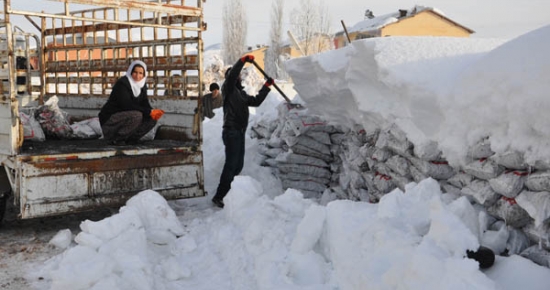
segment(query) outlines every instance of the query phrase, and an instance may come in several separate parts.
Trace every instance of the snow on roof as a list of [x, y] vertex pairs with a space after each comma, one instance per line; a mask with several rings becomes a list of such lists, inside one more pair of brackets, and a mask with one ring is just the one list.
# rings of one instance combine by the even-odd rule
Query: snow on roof
[[474, 31], [457, 23], [446, 17], [446, 15], [440, 10], [436, 8], [424, 6], [417, 5], [412, 8], [408, 10], [405, 16], [399, 16], [401, 15], [400, 11], [395, 12], [375, 17], [370, 19], [366, 19], [362, 21], [355, 24], [355, 25], [348, 29], [348, 33], [357, 32], [366, 32], [375, 31], [380, 29], [388, 25], [413, 16], [420, 12], [428, 10], [433, 12], [442, 16], [449, 21], [466, 29], [472, 32]]

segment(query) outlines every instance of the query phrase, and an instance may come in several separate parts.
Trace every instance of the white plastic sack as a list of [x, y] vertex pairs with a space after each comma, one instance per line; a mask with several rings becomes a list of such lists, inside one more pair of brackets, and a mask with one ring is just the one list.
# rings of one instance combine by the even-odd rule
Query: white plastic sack
[[459, 188], [463, 188], [468, 186], [474, 179], [472, 175], [464, 173], [465, 172], [460, 172], [458, 173], [447, 180], [450, 184]]
[[523, 232], [525, 233], [532, 243], [539, 245], [543, 247], [547, 250], [550, 250], [550, 223], [545, 223], [539, 226], [535, 226], [534, 221], [529, 223], [529, 224], [522, 228]]
[[330, 145], [332, 144], [331, 142], [330, 135], [326, 132], [322, 132], [310, 131], [312, 132], [307, 132], [305, 135], [321, 143], [326, 145]]
[[520, 254], [521, 256], [530, 260], [540, 265], [545, 267], [550, 268], [550, 252], [546, 251], [545, 249], [541, 249], [538, 245], [534, 245], [526, 249]]
[[263, 166], [272, 167], [276, 168], [278, 164], [277, 161], [273, 158], [267, 158], [262, 161], [261, 161], [260, 165]]
[[46, 140], [46, 137], [39, 122], [34, 118], [34, 115], [28, 115], [22, 112], [20, 112], [20, 119], [22, 126], [23, 124], [24, 139], [27, 140], [35, 141], [39, 141], [41, 142]]
[[380, 192], [384, 194], [388, 193], [397, 187], [397, 186], [392, 179], [391, 176], [382, 174], [376, 174], [373, 180], [375, 188]]
[[307, 147], [300, 144], [297, 144], [289, 147], [290, 150], [295, 153], [303, 155], [315, 157], [323, 160], [327, 162], [332, 162], [333, 158], [329, 155], [324, 154]]
[[258, 135], [254, 136], [254, 137], [259, 139], [263, 138], [267, 138], [270, 137], [272, 132], [271, 132], [266, 128], [262, 126], [256, 125], [257, 126], [252, 126], [252, 131]]
[[331, 173], [328, 169], [324, 168], [306, 165], [294, 164], [282, 164], [281, 163], [277, 164], [277, 166], [282, 173], [299, 173], [309, 175], [316, 177], [325, 178], [329, 178], [331, 177]]
[[489, 159], [483, 159], [477, 160], [472, 162], [465, 165], [463, 169], [466, 173], [470, 174], [479, 179], [488, 180], [496, 177], [501, 174], [504, 170], [504, 168], [493, 161]]
[[534, 191], [550, 191], [550, 171], [540, 171], [531, 174], [527, 176], [527, 178], [525, 182], [525, 185], [529, 190]]
[[330, 153], [330, 148], [328, 145], [321, 143], [310, 137], [305, 135], [301, 136], [287, 136], [282, 138], [286, 143], [288, 146], [293, 147], [293, 146], [298, 144], [306, 147], [319, 153], [324, 154], [330, 156], [331, 152]]
[[309, 115], [299, 115], [295, 113], [290, 113], [287, 117], [285, 124], [285, 131], [292, 131], [295, 136], [299, 136], [308, 132], [312, 131], [321, 132], [334, 133], [335, 131], [334, 126], [328, 125], [326, 121], [317, 116]]
[[73, 132], [73, 137], [80, 139], [90, 139], [101, 138], [102, 134], [101, 126], [98, 117], [94, 117], [89, 119], [78, 122], [71, 125], [70, 126]]
[[58, 107], [58, 100], [57, 96], [53, 96], [45, 102], [45, 104], [37, 108], [35, 112], [35, 117], [40, 124], [44, 132], [47, 137], [52, 137], [62, 139], [67, 139], [72, 138], [73, 133], [65, 113]]
[[287, 163], [304, 164], [313, 166], [324, 167], [329, 167], [328, 163], [321, 159], [310, 156], [303, 155], [289, 152], [284, 152], [280, 149], [279, 148], [280, 152], [276, 156], [275, 158], [277, 162], [282, 163]]
[[404, 158], [398, 155], [394, 155], [386, 161], [386, 165], [393, 171], [398, 174], [405, 177], [409, 175], [409, 162]]
[[380, 163], [376, 163], [372, 168], [373, 172], [376, 174], [380, 174], [390, 176], [391, 172], [392, 172], [390, 168], [384, 163], [378, 162]]
[[273, 158], [277, 158], [278, 155], [283, 153], [286, 152], [282, 149], [280, 148], [268, 148], [263, 154], [269, 157]]
[[375, 148], [374, 152], [371, 157], [373, 159], [380, 162], [384, 162], [393, 155], [388, 151], [388, 150], [380, 148]]
[[407, 140], [401, 140], [398, 138], [387, 132], [380, 132], [375, 147], [389, 150], [397, 154], [404, 156], [412, 156], [412, 143]]
[[405, 190], [405, 186], [411, 182], [413, 181], [407, 176], [402, 176], [394, 172], [392, 172], [391, 171], [390, 176], [392, 179], [393, 184], [394, 184], [400, 189], [404, 192]]
[[534, 168], [537, 170], [550, 170], [550, 160], [537, 160], [536, 162], [535, 160]]
[[508, 252], [506, 253], [509, 255], [518, 255], [527, 248], [531, 245], [531, 242], [527, 235], [522, 231], [517, 229], [512, 228], [510, 229], [509, 230], [510, 234], [507, 243], [506, 248]]
[[511, 169], [523, 170], [528, 168], [528, 165], [525, 163], [524, 158], [522, 153], [515, 151], [507, 151], [509, 152], [502, 153], [498, 153], [491, 157], [496, 163], [506, 168]]
[[469, 158], [476, 159], [480, 159], [487, 158], [493, 155], [495, 153], [491, 150], [491, 146], [489, 141], [485, 139], [472, 146], [468, 149], [467, 155]]
[[515, 228], [521, 228], [526, 225], [532, 220], [528, 213], [520, 206], [517, 203], [515, 199], [503, 197], [498, 200], [494, 205], [490, 206], [487, 210], [490, 214], [504, 220], [506, 224]]
[[437, 180], [445, 180], [450, 178], [455, 174], [455, 170], [449, 165], [445, 162], [433, 162], [435, 161], [430, 162], [413, 157], [408, 157], [409, 161], [423, 174], [429, 177], [431, 177]]
[[418, 183], [423, 180], [429, 177], [427, 176], [421, 172], [414, 166], [410, 166], [409, 169], [410, 174], [412, 177], [413, 181]]
[[278, 177], [282, 180], [305, 181], [312, 181], [316, 182], [320, 184], [328, 185], [330, 183], [330, 179], [317, 177], [312, 176], [300, 173], [288, 172], [290, 173], [279, 172]]
[[522, 191], [524, 184], [525, 177], [523, 172], [514, 171], [510, 171], [502, 174], [495, 178], [489, 180], [489, 184], [494, 191], [506, 197], [510, 198], [514, 198]]
[[415, 156], [423, 160], [430, 161], [440, 161], [441, 159], [442, 153], [440, 149], [439, 151], [438, 144], [438, 143], [434, 141], [428, 141], [423, 143], [414, 145], [413, 152]]
[[541, 192], [535, 192], [524, 190], [516, 197], [516, 201], [522, 208], [526, 210], [533, 219], [535, 219], [535, 226], [538, 226], [544, 223], [550, 216], [550, 192], [543, 191]]
[[477, 203], [486, 207], [492, 206], [501, 197], [497, 193], [493, 191], [488, 182], [483, 180], [474, 180], [466, 187], [461, 190], [462, 194], [470, 196], [474, 199]]
[[342, 144], [346, 139], [346, 135], [343, 133], [333, 133], [335, 134], [330, 134], [331, 143], [334, 144]]
[[461, 189], [445, 181], [439, 181], [439, 183], [443, 193], [456, 195], [456, 197], [460, 196], [461, 194]]

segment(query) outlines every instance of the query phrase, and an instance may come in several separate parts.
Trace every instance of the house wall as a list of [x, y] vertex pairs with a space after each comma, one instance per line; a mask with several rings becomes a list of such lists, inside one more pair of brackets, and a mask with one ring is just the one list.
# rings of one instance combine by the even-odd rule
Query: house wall
[[406, 18], [401, 21], [387, 25], [381, 29], [381, 36], [393, 36], [397, 35], [402, 36], [438, 36], [461, 37], [469, 37], [470, 33], [466, 30], [430, 11], [426, 10], [419, 13], [411, 17]]
[[[349, 43], [346, 35], [344, 34], [340, 34], [342, 35], [337, 35], [333, 40], [335, 49], [336, 48], [340, 48], [349, 45]], [[364, 32], [363, 33], [357, 32], [352, 32], [348, 34], [351, 41], [353, 41], [359, 39], [363, 39], [368, 34]], [[380, 35], [373, 35], [370, 37], [377, 37]], [[371, 32], [374, 33], [376, 32]]]
[[[471, 32], [447, 20], [430, 10], [426, 10], [420, 12], [413, 16], [401, 20], [401, 21], [390, 24], [384, 27], [379, 31], [373, 31], [373, 37], [396, 36], [437, 36], [460, 37], [469, 37]], [[335, 36], [334, 40], [335, 48], [339, 48], [348, 45], [347, 36], [343, 33]], [[368, 33], [353, 32], [349, 34], [351, 41], [362, 38]]]
[[265, 67], [264, 64], [265, 55], [267, 48], [268, 47], [262, 47], [257, 49], [248, 51], [245, 55], [247, 55], [249, 54], [254, 56], [256, 64], [257, 62], [259, 66], [263, 68]]
[[[48, 57], [49, 61], [55, 60], [58, 61], [64, 61], [89, 60], [93, 60], [102, 59], [102, 49], [82, 49], [80, 48], [78, 49], [71, 50], [66, 53], [64, 52], [59, 52], [52, 50], [48, 53]], [[113, 55], [116, 59], [125, 58], [131, 53], [128, 53], [126, 49], [121, 49], [117, 50], [117, 55], [115, 56], [115, 51], [112, 49], [107, 49], [103, 51], [104, 55], [103, 59], [114, 59]], [[100, 76], [102, 72], [99, 71], [90, 73], [93, 76]], [[54, 46], [49, 46], [50, 49]]]
[[291, 57], [289, 58], [294, 58], [301, 57], [302, 55], [299, 50], [292, 46], [286, 46], [282, 48], [282, 50], [283, 54], [287, 54]]

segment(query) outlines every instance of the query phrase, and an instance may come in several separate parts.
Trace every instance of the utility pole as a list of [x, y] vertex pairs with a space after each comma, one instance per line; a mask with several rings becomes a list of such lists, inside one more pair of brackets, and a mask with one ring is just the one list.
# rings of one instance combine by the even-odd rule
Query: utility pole
[[292, 42], [297, 48], [299, 52], [300, 52], [302, 56], [305, 56], [305, 54], [303, 50], [293, 35], [290, 31], [291, 30], [287, 31], [287, 33], [289, 37]]

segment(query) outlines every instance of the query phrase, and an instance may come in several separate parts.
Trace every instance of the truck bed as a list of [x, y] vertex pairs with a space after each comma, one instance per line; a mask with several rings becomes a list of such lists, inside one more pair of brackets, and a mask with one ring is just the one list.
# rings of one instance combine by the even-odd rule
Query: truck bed
[[20, 155], [49, 155], [73, 153], [96, 152], [117, 150], [140, 149], [149, 149], [154, 148], [167, 149], [177, 147], [197, 147], [197, 142], [172, 140], [158, 140], [144, 141], [139, 144], [133, 145], [117, 146], [108, 144], [106, 140], [100, 139], [84, 140], [81, 139], [77, 140], [47, 140], [43, 142], [30, 141], [26, 140], [22, 145]]

